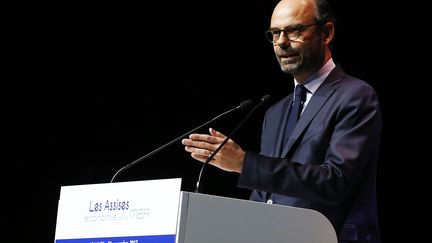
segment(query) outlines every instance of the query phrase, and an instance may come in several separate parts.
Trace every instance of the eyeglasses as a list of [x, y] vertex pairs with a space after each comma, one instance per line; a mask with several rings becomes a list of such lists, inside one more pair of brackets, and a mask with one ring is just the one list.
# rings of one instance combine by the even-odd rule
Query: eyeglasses
[[271, 43], [276, 43], [279, 39], [282, 31], [284, 35], [288, 40], [293, 41], [297, 40], [301, 35], [304, 30], [310, 26], [319, 25], [319, 23], [313, 23], [315, 24], [303, 25], [300, 24], [287, 27], [281, 30], [282, 29], [271, 29], [266, 31], [265, 33], [267, 38]]

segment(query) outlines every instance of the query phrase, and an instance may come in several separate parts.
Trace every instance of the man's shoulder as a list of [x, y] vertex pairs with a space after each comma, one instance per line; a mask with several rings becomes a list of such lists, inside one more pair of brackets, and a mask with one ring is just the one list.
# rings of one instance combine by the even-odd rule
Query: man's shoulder
[[352, 75], [345, 72], [343, 68], [338, 64], [332, 71], [324, 82], [322, 86], [323, 87], [327, 86], [332, 87], [336, 93], [344, 93], [349, 92], [347, 93], [355, 92], [353, 93], [362, 92], [367, 92], [372, 94], [376, 93], [374, 89], [368, 82], [361, 78]]
[[344, 70], [340, 65], [337, 65], [330, 75], [329, 75], [328, 79], [330, 79], [330, 82], [335, 81], [334, 83], [337, 85], [340, 85], [344, 87], [351, 87], [353, 88], [358, 87], [358, 88], [362, 87], [369, 88], [373, 90], [373, 87], [366, 81], [365, 80], [347, 73]]
[[272, 114], [281, 114], [282, 110], [289, 108], [287, 107], [291, 98], [292, 94], [289, 95], [281, 98], [269, 107], [266, 112], [267, 115]]

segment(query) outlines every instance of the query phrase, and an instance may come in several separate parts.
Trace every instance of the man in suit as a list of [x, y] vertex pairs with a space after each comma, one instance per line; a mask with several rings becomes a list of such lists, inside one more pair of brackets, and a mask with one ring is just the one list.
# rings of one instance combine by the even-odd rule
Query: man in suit
[[[278, 3], [273, 12], [270, 28], [267, 33], [283, 72], [290, 74], [294, 77], [295, 86], [301, 86], [304, 94], [301, 98], [298, 122], [291, 128], [287, 127], [294, 112], [295, 99], [292, 94], [272, 105], [267, 111], [263, 122], [260, 153], [245, 151], [231, 139], [224, 146], [209, 163], [224, 170], [240, 173], [239, 186], [252, 189], [251, 200], [306, 208], [316, 210], [322, 213], [330, 220], [336, 231], [340, 242], [372, 242], [376, 243], [380, 241], [377, 216], [376, 193], [376, 171], [382, 123], [378, 99], [372, 87], [360, 79], [348, 75], [332, 59], [330, 44], [334, 36], [335, 28], [333, 11], [325, 0], [283, 0]], [[210, 134], [192, 134], [181, 142], [193, 158], [202, 162], [223, 142], [226, 136], [210, 128]]]

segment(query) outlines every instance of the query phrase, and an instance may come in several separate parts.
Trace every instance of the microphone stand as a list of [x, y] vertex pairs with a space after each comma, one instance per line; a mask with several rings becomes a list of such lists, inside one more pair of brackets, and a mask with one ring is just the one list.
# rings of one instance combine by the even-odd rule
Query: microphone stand
[[211, 123], [216, 120], [225, 115], [239, 109], [247, 109], [252, 104], [252, 100], [246, 100], [242, 102], [238, 106], [227, 111], [217, 116], [205, 123], [197, 127], [178, 137], [160, 147], [141, 157], [132, 162], [127, 164], [121, 168], [115, 173], [110, 182], [110, 183], [114, 182], [115, 178], [122, 172], [127, 169], [137, 164], [147, 158], [153, 155], [171, 145], [177, 142], [191, 133], [192, 133]]

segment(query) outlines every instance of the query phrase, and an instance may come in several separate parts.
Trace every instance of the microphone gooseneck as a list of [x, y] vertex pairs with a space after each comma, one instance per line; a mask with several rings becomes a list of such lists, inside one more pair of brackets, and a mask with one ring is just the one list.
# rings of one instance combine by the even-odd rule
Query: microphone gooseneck
[[196, 185], [195, 190], [196, 193], [200, 193], [202, 190], [201, 182], [202, 178], [203, 172], [207, 165], [220, 150], [237, 131], [248, 119], [254, 112], [256, 110], [260, 107], [265, 104], [267, 104], [271, 97], [270, 95], [266, 95], [261, 98], [261, 99], [259, 103], [253, 107], [250, 111], [243, 119], [234, 129], [224, 140], [217, 148], [206, 160], [202, 166], [200, 171]]
[[114, 175], [111, 180], [110, 183], [114, 182], [114, 181], [119, 174], [125, 170], [137, 164], [147, 158], [153, 155], [171, 145], [177, 142], [183, 138], [209, 124], [213, 122], [223, 116], [239, 109], [243, 110], [247, 109], [252, 105], [252, 101], [250, 100], [246, 100], [242, 102], [236, 107], [224, 112], [224, 113], [220, 114], [212, 119], [197, 127], [180, 136], [165, 144], [145, 155], [139, 158], [132, 162], [127, 164], [123, 167], [118, 170]]

